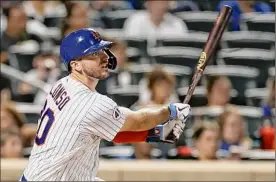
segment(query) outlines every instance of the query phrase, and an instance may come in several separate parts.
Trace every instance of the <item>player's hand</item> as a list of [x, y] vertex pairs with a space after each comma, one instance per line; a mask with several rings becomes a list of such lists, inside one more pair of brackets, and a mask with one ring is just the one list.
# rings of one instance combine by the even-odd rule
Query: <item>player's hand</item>
[[[172, 130], [173, 137], [172, 138], [177, 141], [180, 137], [184, 130], [185, 126], [185, 122], [184, 122], [181, 120], [175, 120], [175, 124], [176, 123]], [[169, 135], [167, 138], [170, 137]]]
[[170, 116], [169, 120], [181, 120], [184, 124], [187, 119], [190, 113], [190, 105], [186, 104], [179, 103], [175, 103], [173, 104], [169, 104]]

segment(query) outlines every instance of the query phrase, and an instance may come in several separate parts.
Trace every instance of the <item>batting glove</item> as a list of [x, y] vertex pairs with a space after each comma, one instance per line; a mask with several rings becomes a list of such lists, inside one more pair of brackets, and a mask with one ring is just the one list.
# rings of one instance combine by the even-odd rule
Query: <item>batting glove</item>
[[189, 115], [190, 111], [190, 105], [186, 104], [179, 103], [175, 103], [173, 104], [169, 104], [170, 116], [169, 120], [180, 120], [184, 122], [185, 122]]
[[162, 125], [157, 126], [151, 130], [149, 135], [148, 142], [156, 142], [161, 141], [167, 143], [175, 143], [180, 137], [185, 127], [185, 123], [189, 115], [190, 111], [190, 105], [186, 104], [177, 103], [175, 104], [169, 104], [170, 116], [169, 120], [165, 121]]

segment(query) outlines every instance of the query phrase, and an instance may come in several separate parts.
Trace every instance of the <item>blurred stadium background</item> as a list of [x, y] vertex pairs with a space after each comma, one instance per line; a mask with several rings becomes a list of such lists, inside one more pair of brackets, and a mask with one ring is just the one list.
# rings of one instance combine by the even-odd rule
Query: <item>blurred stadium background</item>
[[[43, 105], [45, 95], [57, 80], [68, 74], [59, 59], [59, 47], [61, 39], [71, 32], [80, 28], [91, 27], [99, 31], [104, 38], [116, 42], [111, 49], [118, 58], [118, 67], [107, 80], [100, 81], [97, 90], [113, 99], [120, 105], [135, 109], [173, 102], [183, 101], [192, 77], [193, 71], [220, 8], [224, 5], [231, 5], [234, 11], [227, 29], [222, 38], [221, 42], [191, 100], [192, 112], [180, 141], [176, 145], [168, 144], [160, 144], [156, 145], [144, 143], [120, 145], [102, 141], [100, 154], [103, 160], [102, 174], [109, 180], [122, 180], [113, 170], [119, 168], [123, 170], [139, 168], [141, 173], [128, 173], [124, 180], [168, 180], [223, 180], [275, 180], [275, 129], [275, 0], [247, 1], [192, 0], [180, 1], [150, 1], [140, 0], [110, 1], [106, 0], [100, 1], [14, 1], [1, 0], [1, 7], [1, 180], [17, 180], [25, 165], [31, 150], [33, 138], [36, 133], [37, 120]], [[225, 170], [224, 177], [217, 179], [215, 174], [205, 178], [199, 178], [197, 172], [203, 172], [207, 168], [215, 171], [221, 167]], [[255, 177], [246, 177], [241, 171], [254, 166]], [[173, 178], [169, 171], [176, 167], [185, 170]], [[195, 171], [194, 177], [187, 178], [187, 163]], [[218, 161], [228, 161], [221, 166], [211, 163], [203, 163], [207, 160]], [[239, 175], [232, 175], [233, 168], [241, 170]], [[166, 163], [170, 169], [165, 173], [162, 167]], [[231, 161], [244, 161], [234, 165]], [[145, 166], [151, 174], [146, 173]], [[170, 164], [177, 159], [178, 163]], [[265, 173], [257, 175], [261, 170]], [[162, 171], [161, 178], [158, 170]], [[129, 163], [122, 159], [129, 159]], [[135, 165], [130, 161], [136, 161]], [[142, 163], [137, 162], [142, 159]]]

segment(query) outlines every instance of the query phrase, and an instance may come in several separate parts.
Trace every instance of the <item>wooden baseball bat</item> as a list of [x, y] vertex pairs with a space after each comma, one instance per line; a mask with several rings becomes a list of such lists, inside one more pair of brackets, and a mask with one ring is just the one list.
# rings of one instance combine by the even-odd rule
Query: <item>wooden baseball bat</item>
[[232, 8], [229, 6], [224, 6], [219, 13], [215, 21], [214, 26], [209, 34], [208, 38], [205, 44], [203, 51], [200, 56], [195, 72], [193, 76], [191, 85], [190, 85], [183, 103], [188, 104], [193, 94], [194, 90], [202, 76], [204, 70], [214, 52], [214, 51], [219, 43], [222, 35], [228, 23], [232, 13]]

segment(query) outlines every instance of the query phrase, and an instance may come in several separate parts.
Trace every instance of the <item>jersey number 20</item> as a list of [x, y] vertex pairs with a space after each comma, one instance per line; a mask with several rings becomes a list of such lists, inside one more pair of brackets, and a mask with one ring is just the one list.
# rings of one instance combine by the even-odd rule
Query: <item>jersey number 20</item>
[[43, 110], [41, 112], [41, 116], [38, 129], [37, 131], [37, 135], [36, 136], [35, 141], [37, 145], [41, 145], [44, 144], [45, 141], [49, 131], [53, 123], [55, 118], [54, 117], [54, 112], [49, 108], [46, 109], [47, 103], [47, 101], [46, 100]]

